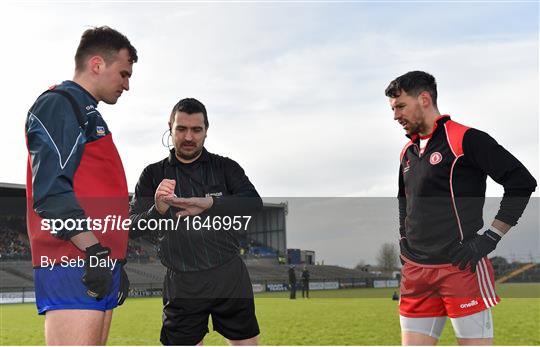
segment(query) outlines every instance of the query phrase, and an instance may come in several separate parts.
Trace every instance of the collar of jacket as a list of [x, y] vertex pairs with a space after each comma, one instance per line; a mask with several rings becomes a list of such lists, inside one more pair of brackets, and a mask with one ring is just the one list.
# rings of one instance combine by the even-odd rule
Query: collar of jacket
[[[441, 128], [442, 129], [443, 124], [449, 120], [450, 120], [450, 116], [448, 115], [440, 115], [435, 121], [434, 127], [430, 135], [428, 136], [433, 136], [438, 130], [439, 132]], [[420, 136], [418, 134], [408, 135], [407, 133], [406, 137], [408, 137], [413, 142], [415, 142], [419, 140]]]
[[98, 102], [94, 97], [93, 95], [80, 85], [79, 84], [75, 82], [70, 80], [67, 80], [62, 82], [62, 84], [66, 86], [71, 86], [75, 87], [79, 89], [91, 98], [91, 99], [94, 103], [94, 107], [97, 107], [98, 103]]
[[[175, 154], [175, 150], [176, 149], [172, 148], [169, 154], [168, 161], [171, 166], [175, 166], [186, 165], [186, 164], [179, 161]], [[203, 147], [203, 149], [201, 155], [198, 159], [193, 162], [188, 164], [193, 164], [197, 162], [207, 162], [209, 159], [209, 154], [207, 150]]]

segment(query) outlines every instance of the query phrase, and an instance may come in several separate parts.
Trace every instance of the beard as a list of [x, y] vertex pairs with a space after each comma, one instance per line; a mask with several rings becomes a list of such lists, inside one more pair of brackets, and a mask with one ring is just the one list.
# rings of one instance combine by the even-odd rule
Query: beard
[[187, 152], [182, 150], [182, 146], [183, 144], [179, 145], [181, 146], [175, 146], [175, 152], [176, 156], [180, 159], [187, 160], [192, 160], [196, 158], [202, 153], [203, 147], [197, 148], [193, 151]]
[[203, 149], [201, 149], [192, 153], [188, 153], [180, 151], [176, 151], [176, 155], [182, 159], [187, 160], [191, 160], [196, 158], [201, 154], [202, 150]]
[[406, 129], [407, 134], [410, 136], [420, 134], [420, 133], [425, 131], [426, 127], [426, 125], [424, 122], [425, 117], [420, 107], [418, 105], [415, 110], [414, 116], [411, 120], [407, 122], [408, 129]]
[[416, 124], [408, 123], [408, 129], [406, 129], [406, 133], [410, 136], [418, 134], [421, 130], [421, 126], [418, 124]]

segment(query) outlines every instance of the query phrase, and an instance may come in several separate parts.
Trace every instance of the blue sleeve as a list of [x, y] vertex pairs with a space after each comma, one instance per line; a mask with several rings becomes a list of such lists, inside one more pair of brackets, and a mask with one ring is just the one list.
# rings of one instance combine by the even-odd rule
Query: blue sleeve
[[[76, 198], [73, 189], [73, 177], [79, 165], [84, 150], [85, 136], [78, 123], [73, 110], [68, 100], [63, 96], [51, 93], [46, 93], [40, 96], [28, 114], [26, 122], [26, 135], [32, 173], [33, 209], [41, 218], [56, 219], [86, 219], [85, 213]], [[85, 230], [60, 230], [55, 236], [66, 240]]]

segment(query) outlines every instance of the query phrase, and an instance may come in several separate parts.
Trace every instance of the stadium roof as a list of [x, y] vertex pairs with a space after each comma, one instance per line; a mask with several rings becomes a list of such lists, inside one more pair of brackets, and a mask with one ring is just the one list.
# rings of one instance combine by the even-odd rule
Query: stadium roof
[[21, 189], [25, 189], [26, 185], [22, 184], [9, 183], [1, 182], [0, 183], [0, 188], [4, 188]]
[[24, 184], [16, 184], [10, 183], [0, 182], [0, 215], [8, 215], [15, 216], [24, 217], [26, 213], [26, 188]]

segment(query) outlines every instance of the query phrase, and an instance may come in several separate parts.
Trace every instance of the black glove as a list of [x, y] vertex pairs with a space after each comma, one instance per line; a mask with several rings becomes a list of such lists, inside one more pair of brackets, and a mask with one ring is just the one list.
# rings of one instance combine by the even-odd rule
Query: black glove
[[493, 251], [496, 247], [501, 238], [498, 234], [488, 229], [481, 235], [475, 235], [474, 237], [463, 244], [461, 243], [452, 249], [449, 254], [452, 260], [452, 265], [456, 266], [459, 265], [459, 269], [464, 270], [468, 263], [471, 267], [471, 272], [476, 272], [476, 267], [479, 261]]
[[99, 243], [98, 243], [86, 248], [86, 253], [85, 272], [81, 280], [88, 289], [86, 294], [99, 300], [103, 299], [107, 295], [108, 295], [112, 288], [112, 270], [106, 266], [101, 266], [103, 262], [102, 260], [107, 260], [111, 252], [110, 248], [104, 247]]
[[125, 261], [122, 265], [121, 269], [120, 278], [119, 290], [117, 300], [117, 304], [118, 306], [122, 305], [128, 296], [130, 284], [127, 273], [126, 272], [124, 266], [125, 268]]

